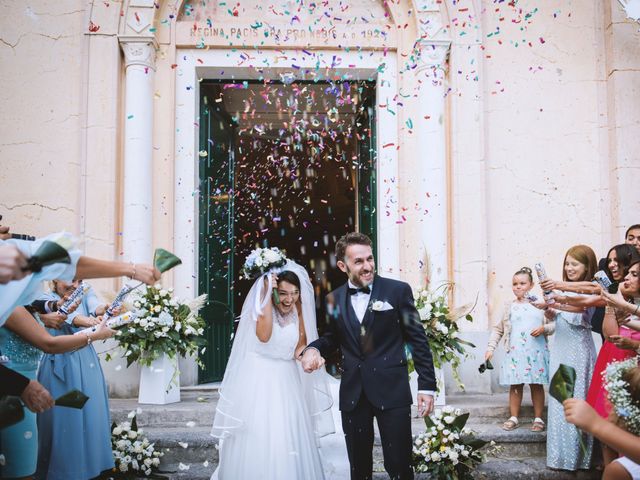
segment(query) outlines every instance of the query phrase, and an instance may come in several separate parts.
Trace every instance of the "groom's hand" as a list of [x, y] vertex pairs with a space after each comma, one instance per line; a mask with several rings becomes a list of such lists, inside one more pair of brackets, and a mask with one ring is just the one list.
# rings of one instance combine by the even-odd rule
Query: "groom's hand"
[[304, 353], [301, 361], [303, 369], [306, 373], [310, 373], [322, 367], [324, 360], [320, 353], [317, 349], [313, 348], [309, 348]]
[[433, 395], [424, 394], [422, 393], [418, 393], [417, 398], [418, 414], [423, 417], [428, 416], [433, 410], [434, 403], [434, 399]]

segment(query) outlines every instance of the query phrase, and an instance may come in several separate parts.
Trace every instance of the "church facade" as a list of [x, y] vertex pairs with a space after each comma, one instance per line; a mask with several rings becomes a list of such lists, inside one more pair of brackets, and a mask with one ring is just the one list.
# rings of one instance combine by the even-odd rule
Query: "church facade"
[[[40, 235], [65, 228], [81, 237], [87, 255], [148, 263], [156, 246], [174, 251], [184, 263], [163, 281], [184, 298], [207, 293], [213, 302], [204, 310], [210, 327], [206, 371], [199, 371], [191, 359], [181, 362], [183, 386], [218, 381], [224, 369], [233, 322], [247, 287], [237, 278], [244, 257], [254, 246], [279, 246], [309, 269], [319, 297], [342, 282], [331, 252], [338, 236], [353, 229], [368, 233], [374, 240], [379, 273], [419, 285], [453, 282], [452, 304], [475, 302], [474, 322], [463, 327], [481, 354], [490, 326], [500, 317], [503, 301], [511, 297], [511, 275], [522, 266], [543, 262], [552, 276], [560, 277], [563, 254], [569, 246], [584, 242], [602, 257], [610, 246], [622, 242], [626, 227], [639, 222], [640, 197], [632, 180], [640, 167], [640, 33], [617, 1], [596, 2], [455, 0], [330, 0], [315, 2], [101, 0], [87, 3], [72, 1], [12, 3], [3, 21], [0, 55], [4, 111], [0, 146], [2, 198], [1, 213], [16, 232]], [[138, 372], [114, 361], [103, 364], [113, 395], [135, 394]], [[476, 360], [462, 374], [469, 390], [489, 391], [492, 380], [474, 375]], [[97, 282], [98, 290], [116, 290], [117, 283]]]

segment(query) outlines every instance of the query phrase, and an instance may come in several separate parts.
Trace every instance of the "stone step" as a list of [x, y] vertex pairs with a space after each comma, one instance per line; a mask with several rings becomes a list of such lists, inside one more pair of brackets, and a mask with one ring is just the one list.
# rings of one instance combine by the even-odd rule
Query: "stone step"
[[[201, 426], [211, 425], [215, 409], [219, 396], [217, 390], [213, 389], [206, 390], [183, 390], [181, 394], [181, 402], [167, 405], [150, 405], [138, 404], [136, 399], [110, 399], [112, 420], [118, 422], [126, 420], [128, 413], [133, 410], [139, 410], [137, 417], [139, 425], [150, 426], [183, 426], [192, 421]], [[504, 393], [490, 395], [455, 393], [447, 396], [447, 404], [470, 413], [470, 422], [484, 422], [489, 421], [502, 423], [509, 417], [508, 400], [508, 394]], [[533, 418], [533, 409], [529, 402], [525, 400], [521, 409], [520, 417], [524, 420]]]
[[[474, 474], [475, 480], [515, 480], [520, 479], [525, 480], [595, 480], [601, 478], [601, 472], [595, 470], [574, 472], [567, 472], [548, 469], [544, 457], [532, 457], [517, 460], [499, 459], [490, 459], [478, 467]], [[175, 463], [161, 466], [161, 472], [169, 478], [179, 480], [209, 480], [215, 468], [215, 464], [185, 464]], [[388, 480], [388, 475], [382, 470], [374, 471], [373, 480]], [[327, 476], [326, 480], [348, 480], [348, 474]], [[416, 474], [415, 480], [439, 480], [424, 474]]]

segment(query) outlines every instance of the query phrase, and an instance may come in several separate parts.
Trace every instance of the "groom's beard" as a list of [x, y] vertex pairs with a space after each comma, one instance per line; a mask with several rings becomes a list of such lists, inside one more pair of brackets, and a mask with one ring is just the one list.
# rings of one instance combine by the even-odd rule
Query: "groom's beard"
[[358, 274], [355, 273], [345, 264], [347, 274], [348, 278], [355, 286], [360, 287], [364, 287], [370, 285], [373, 281], [375, 274], [375, 268], [371, 272], [371, 279], [368, 281], [363, 281]]

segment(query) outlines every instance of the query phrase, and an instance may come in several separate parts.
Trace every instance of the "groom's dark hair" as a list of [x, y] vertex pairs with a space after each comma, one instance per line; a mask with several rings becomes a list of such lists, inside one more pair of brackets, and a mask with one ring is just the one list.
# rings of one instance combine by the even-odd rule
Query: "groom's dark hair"
[[359, 232], [350, 232], [340, 238], [336, 244], [335, 251], [337, 261], [344, 261], [346, 250], [348, 246], [353, 245], [363, 245], [371, 247], [372, 243], [371, 239], [366, 235]]

